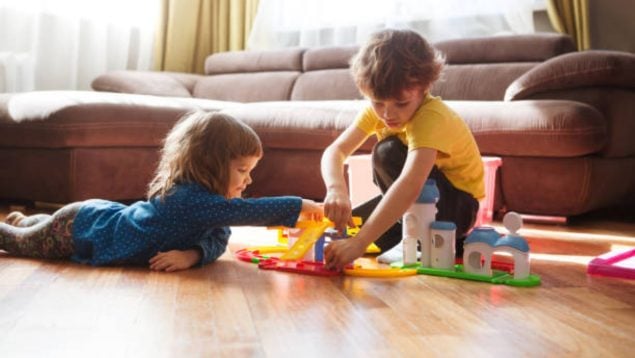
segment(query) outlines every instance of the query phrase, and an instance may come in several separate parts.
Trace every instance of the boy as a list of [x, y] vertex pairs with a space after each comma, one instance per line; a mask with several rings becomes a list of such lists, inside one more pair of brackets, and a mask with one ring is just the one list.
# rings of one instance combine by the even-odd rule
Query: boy
[[[467, 125], [440, 98], [431, 96], [429, 92], [432, 85], [439, 77], [444, 65], [442, 56], [419, 35], [411, 30], [385, 30], [373, 35], [352, 60], [351, 70], [358, 88], [370, 101], [370, 105], [359, 113], [356, 119], [325, 151], [322, 157], [321, 170], [327, 191], [324, 208], [325, 214], [340, 229], [351, 223], [352, 214], [361, 215], [365, 222], [355, 239], [332, 242], [325, 250], [326, 268], [340, 269], [362, 255], [369, 244], [374, 242], [385, 252], [401, 242], [401, 225], [398, 221], [416, 199], [428, 177], [435, 179], [440, 192], [437, 219], [456, 223], [457, 255], [462, 252], [462, 240], [474, 223], [478, 209], [478, 199], [484, 197], [483, 166], [477, 145]], [[378, 141], [372, 152], [374, 182], [383, 194], [352, 212], [342, 163], [373, 134], [377, 135]]]

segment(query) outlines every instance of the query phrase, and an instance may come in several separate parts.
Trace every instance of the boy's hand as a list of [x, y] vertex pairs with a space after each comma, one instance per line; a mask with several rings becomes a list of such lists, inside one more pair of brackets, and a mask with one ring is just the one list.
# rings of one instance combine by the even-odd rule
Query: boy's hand
[[298, 220], [303, 220], [322, 221], [324, 217], [324, 209], [322, 205], [312, 200], [306, 199], [302, 199], [302, 205], [300, 215]]
[[171, 272], [188, 269], [200, 261], [201, 255], [199, 251], [194, 249], [182, 251], [180, 250], [173, 250], [165, 252], [160, 252], [149, 260], [150, 270]]
[[339, 231], [340, 234], [344, 234], [347, 225], [352, 227], [355, 226], [353, 222], [351, 204], [349, 197], [343, 192], [336, 190], [329, 190], [325, 198], [324, 209], [324, 215], [328, 218], [335, 224], [335, 228]]
[[330, 270], [341, 270], [347, 265], [363, 255], [365, 253], [366, 247], [360, 240], [352, 239], [347, 239], [334, 241], [324, 248], [325, 267]]

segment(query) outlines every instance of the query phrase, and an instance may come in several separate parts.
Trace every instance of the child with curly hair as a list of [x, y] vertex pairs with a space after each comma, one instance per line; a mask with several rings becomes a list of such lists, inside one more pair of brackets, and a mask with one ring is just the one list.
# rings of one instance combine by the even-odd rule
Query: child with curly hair
[[[373, 35], [352, 60], [351, 70], [358, 88], [371, 103], [357, 115], [356, 119], [325, 151], [322, 158], [322, 173], [327, 191], [324, 206], [325, 215], [340, 228], [351, 222], [351, 214], [363, 217], [364, 223], [355, 239], [332, 242], [325, 250], [326, 267], [339, 269], [363, 254], [370, 243], [375, 242], [385, 253], [377, 259], [400, 256], [388, 254], [393, 247], [398, 250], [402, 238], [401, 217], [416, 199], [428, 177], [435, 180], [440, 192], [437, 219], [456, 223], [457, 255], [462, 251], [462, 239], [474, 224], [479, 205], [478, 200], [485, 196], [484, 171], [479, 151], [472, 133], [464, 121], [438, 97], [432, 96], [429, 89], [440, 76], [444, 65], [443, 57], [420, 35], [411, 30], [385, 30]], [[379, 139], [372, 152], [373, 178], [382, 195], [352, 211], [343, 169], [345, 159], [357, 150], [373, 134]]]

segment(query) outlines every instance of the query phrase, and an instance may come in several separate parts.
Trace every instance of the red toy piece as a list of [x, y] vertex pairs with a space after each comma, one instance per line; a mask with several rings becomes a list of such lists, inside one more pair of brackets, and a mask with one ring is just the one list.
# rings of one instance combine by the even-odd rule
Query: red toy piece
[[259, 268], [263, 269], [283, 271], [304, 274], [322, 276], [338, 276], [343, 273], [339, 271], [327, 270], [322, 262], [296, 261], [284, 261], [277, 258], [272, 258], [260, 261], [258, 264]]

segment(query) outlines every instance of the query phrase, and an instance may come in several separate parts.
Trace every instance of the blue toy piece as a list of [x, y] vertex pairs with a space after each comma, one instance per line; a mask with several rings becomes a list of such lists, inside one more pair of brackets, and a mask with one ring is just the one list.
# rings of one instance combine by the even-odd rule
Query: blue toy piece
[[415, 202], [418, 203], [437, 203], [440, 197], [440, 193], [436, 185], [436, 181], [433, 179], [427, 179], [418, 197]]

